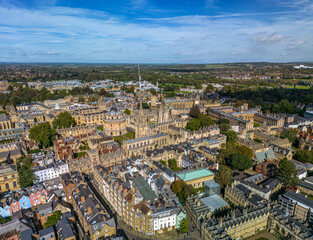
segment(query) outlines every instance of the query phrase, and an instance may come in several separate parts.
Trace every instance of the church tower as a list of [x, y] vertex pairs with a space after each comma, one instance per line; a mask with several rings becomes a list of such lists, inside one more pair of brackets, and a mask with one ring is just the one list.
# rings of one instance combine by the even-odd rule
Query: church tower
[[165, 100], [162, 94], [161, 97], [161, 104], [159, 108], [158, 115], [158, 123], [160, 123], [167, 122], [169, 117], [169, 110], [165, 102]]
[[135, 138], [139, 138], [148, 136], [148, 126], [147, 119], [144, 114], [142, 104], [142, 98], [140, 101], [140, 106], [139, 113], [136, 120]]

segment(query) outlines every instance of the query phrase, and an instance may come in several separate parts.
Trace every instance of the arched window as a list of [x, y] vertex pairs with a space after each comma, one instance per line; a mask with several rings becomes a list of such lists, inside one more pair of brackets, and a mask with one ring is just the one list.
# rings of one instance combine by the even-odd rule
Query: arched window
[[13, 181], [13, 186], [14, 188], [17, 187], [16, 181]]
[[5, 184], [7, 191], [9, 188], [9, 184], [7, 183]]

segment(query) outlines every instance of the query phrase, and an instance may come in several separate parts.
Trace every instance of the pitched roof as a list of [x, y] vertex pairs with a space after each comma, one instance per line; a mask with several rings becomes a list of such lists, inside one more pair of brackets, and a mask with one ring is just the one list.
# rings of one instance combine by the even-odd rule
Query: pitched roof
[[270, 150], [259, 152], [255, 154], [255, 156], [258, 162], [262, 162], [268, 159], [276, 159], [276, 157], [274, 152], [271, 148]]
[[203, 178], [209, 176], [214, 175], [214, 173], [207, 169], [201, 169], [197, 170], [189, 171], [177, 174], [176, 174], [178, 178], [182, 180], [183, 181], [188, 181], [196, 179]]

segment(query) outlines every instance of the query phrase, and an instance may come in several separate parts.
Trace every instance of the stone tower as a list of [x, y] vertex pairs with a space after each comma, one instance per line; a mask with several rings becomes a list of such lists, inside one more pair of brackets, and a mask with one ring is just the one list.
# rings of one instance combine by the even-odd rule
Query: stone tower
[[146, 116], [144, 114], [142, 104], [142, 98], [140, 101], [140, 106], [139, 113], [136, 120], [135, 138], [139, 138], [148, 136], [148, 125]]

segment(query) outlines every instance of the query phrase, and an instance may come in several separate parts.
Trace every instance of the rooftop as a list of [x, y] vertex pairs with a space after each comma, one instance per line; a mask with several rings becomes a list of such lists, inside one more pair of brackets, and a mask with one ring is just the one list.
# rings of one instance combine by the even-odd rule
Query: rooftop
[[177, 177], [183, 181], [188, 181], [196, 179], [203, 178], [209, 176], [214, 175], [214, 173], [207, 169], [198, 169], [200, 170], [195, 170], [184, 172], [177, 174]]

